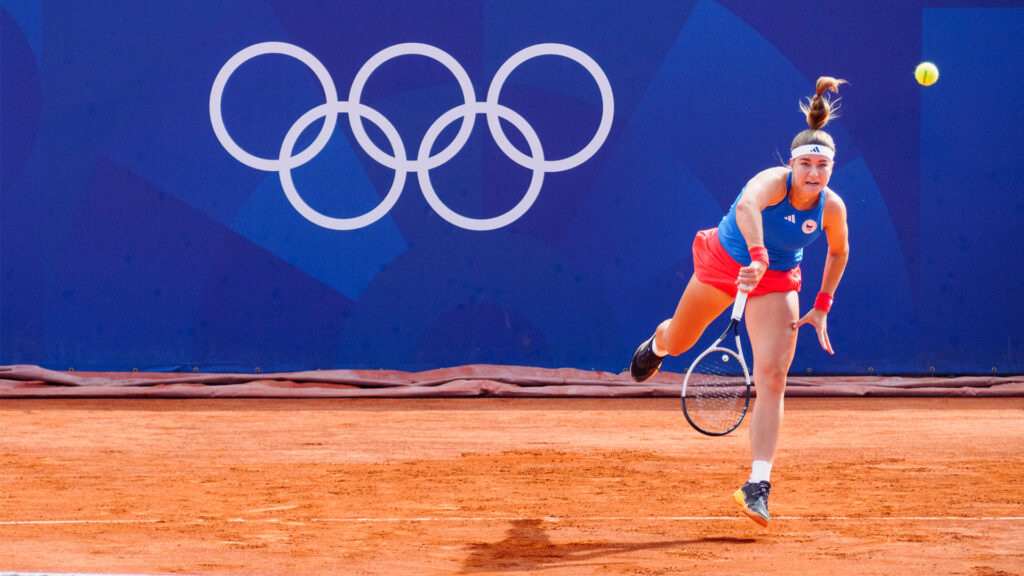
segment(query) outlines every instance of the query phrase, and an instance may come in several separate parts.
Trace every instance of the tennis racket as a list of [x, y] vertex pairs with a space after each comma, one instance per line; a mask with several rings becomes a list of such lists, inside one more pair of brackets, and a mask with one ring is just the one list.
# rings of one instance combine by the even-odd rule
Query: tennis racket
[[[690, 365], [684, 380], [682, 392], [682, 410], [687, 420], [697, 431], [710, 436], [722, 436], [737, 428], [742, 421], [748, 408], [751, 394], [751, 379], [743, 354], [738, 328], [747, 300], [747, 293], [739, 292], [733, 306], [730, 324], [721, 336]], [[735, 351], [722, 344], [731, 332], [735, 338]]]

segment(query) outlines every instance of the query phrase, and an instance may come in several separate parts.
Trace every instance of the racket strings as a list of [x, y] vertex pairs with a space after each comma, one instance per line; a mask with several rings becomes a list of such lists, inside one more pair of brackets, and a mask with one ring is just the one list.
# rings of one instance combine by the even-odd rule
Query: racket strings
[[731, 351], [723, 349], [715, 349], [707, 352], [695, 363], [688, 374], [684, 400], [688, 418], [698, 429], [711, 433], [724, 433], [734, 429], [746, 411], [747, 403], [747, 377], [739, 357]]

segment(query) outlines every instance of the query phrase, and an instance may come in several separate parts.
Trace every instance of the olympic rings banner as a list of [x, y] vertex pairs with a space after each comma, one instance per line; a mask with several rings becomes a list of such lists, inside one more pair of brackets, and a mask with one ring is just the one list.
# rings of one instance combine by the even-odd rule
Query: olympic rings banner
[[[351, 230], [368, 226], [386, 214], [403, 190], [405, 174], [418, 171], [420, 187], [429, 205], [445, 220], [466, 230], [493, 230], [510, 224], [526, 213], [538, 196], [544, 173], [567, 170], [580, 164], [594, 155], [608, 136], [614, 114], [613, 95], [608, 79], [598, 64], [585, 54], [571, 47], [557, 44], [536, 45], [519, 52], [499, 68], [489, 89], [486, 103], [476, 103], [473, 85], [464, 69], [448, 54], [432, 46], [412, 43], [392, 46], [376, 54], [357, 72], [347, 102], [338, 102], [336, 88], [322, 63], [309, 53], [291, 44], [268, 42], [248, 47], [231, 58], [216, 77], [210, 97], [210, 118], [219, 141], [233, 157], [252, 168], [279, 172], [282, 187], [292, 206], [310, 222], [328, 229]], [[225, 125], [221, 108], [225, 85], [233, 72], [250, 59], [263, 54], [281, 54], [294, 57], [315, 72], [328, 101], [300, 117], [285, 136], [278, 159], [264, 159], [249, 154], [232, 140]], [[545, 55], [556, 55], [575, 60], [593, 76], [600, 90], [602, 102], [601, 120], [596, 134], [584, 148], [570, 157], [555, 161], [545, 160], [542, 147], [536, 133], [523, 117], [498, 103], [501, 88], [513, 70], [528, 59]], [[371, 73], [390, 59], [404, 55], [420, 55], [436, 60], [450, 70], [459, 84], [465, 103], [452, 109], [433, 123], [422, 140], [416, 161], [407, 160], [403, 142], [393, 125], [377, 111], [358, 102]], [[473, 128], [475, 114], [486, 113], [491, 134], [507, 157], [534, 173], [527, 195], [511, 210], [497, 217], [481, 219], [467, 217], [453, 211], [441, 200], [431, 184], [429, 170], [445, 163], [466, 144]], [[384, 200], [374, 210], [353, 218], [332, 218], [317, 211], [303, 200], [292, 180], [291, 171], [307, 162], [326, 146], [335, 127], [336, 115], [343, 112], [349, 115], [351, 129], [358, 143], [370, 157], [395, 171], [395, 179]], [[318, 118], [326, 118], [317, 138], [310, 147], [293, 156], [293, 148], [300, 134]], [[430, 155], [439, 133], [460, 116], [464, 119], [455, 140], [437, 155]], [[368, 136], [360, 120], [365, 116], [382, 129], [395, 155], [391, 156], [376, 146]], [[505, 136], [498, 119], [510, 121], [527, 140], [532, 156], [524, 156]]]
[[[1016, 61], [1024, 51], [1024, 6], [1004, 2], [969, 0], [956, 4], [918, 0], [890, 4], [880, 19], [874, 2], [831, 2], [703, 0], [512, 2], [325, 1], [250, 0], [137, 2], [126, 0], [0, 0], [0, 364], [36, 364], [53, 369], [262, 372], [338, 368], [419, 370], [478, 363], [621, 371], [636, 348], [673, 309], [692, 270], [690, 248], [695, 231], [715, 226], [750, 176], [787, 158], [789, 142], [806, 125], [798, 108], [820, 74], [843, 78], [841, 118], [828, 128], [838, 143], [832, 186], [844, 199], [850, 216], [851, 259], [828, 321], [835, 357], [822, 352], [810, 328], [800, 334], [794, 374], [1021, 374], [1024, 273], [1014, 260], [1024, 240], [1020, 150], [1024, 149], [1024, 115], [1015, 101], [1024, 86]], [[827, 247], [823, 239], [804, 251], [802, 310], [814, 303]], [[936, 62], [941, 78], [929, 88], [915, 83], [912, 70], [922, 59]], [[681, 372], [692, 357], [683, 356], [665, 368]]]

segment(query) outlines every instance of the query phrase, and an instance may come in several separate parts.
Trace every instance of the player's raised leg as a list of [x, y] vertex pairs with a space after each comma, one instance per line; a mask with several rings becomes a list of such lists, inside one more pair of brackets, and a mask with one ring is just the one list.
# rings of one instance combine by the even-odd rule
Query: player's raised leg
[[733, 297], [717, 288], [701, 282], [694, 276], [690, 280], [679, 301], [673, 317], [661, 323], [652, 337], [639, 346], [635, 354], [630, 369], [632, 378], [640, 383], [654, 376], [666, 355], [676, 356], [685, 352], [695, 344], [709, 324], [722, 313], [733, 301]]

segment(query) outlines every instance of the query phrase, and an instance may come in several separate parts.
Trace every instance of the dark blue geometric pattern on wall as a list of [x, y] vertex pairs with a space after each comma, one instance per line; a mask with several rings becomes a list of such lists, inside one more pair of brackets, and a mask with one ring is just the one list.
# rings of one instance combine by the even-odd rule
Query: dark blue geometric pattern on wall
[[[1024, 372], [1022, 270], [1015, 262], [1024, 243], [1024, 177], [1020, 168], [1024, 119], [1015, 97], [1024, 91], [1018, 60], [1024, 52], [1024, 6], [992, 1], [822, 2], [677, 1], [459, 2], [126, 1], [2, 0], [0, 26], [0, 364], [36, 364], [56, 369], [252, 371], [348, 368], [428, 369], [475, 362], [619, 371], [658, 323], [670, 314], [692, 269], [690, 246], [695, 231], [715, 226], [750, 176], [785, 159], [791, 138], [806, 125], [798, 107], [820, 74], [844, 78], [842, 117], [829, 127], [838, 147], [832, 186], [848, 204], [852, 254], [829, 321], [835, 357], [822, 352], [810, 330], [802, 334], [793, 371], [838, 374]], [[209, 106], [215, 78], [234, 54], [263, 42], [287, 43], [315, 57], [337, 90], [336, 102], [347, 102], [365, 64], [384, 49], [412, 44], [445, 54], [459, 67], [416, 52], [382, 61], [364, 81], [357, 105], [347, 104], [321, 150], [287, 172], [308, 209], [334, 219], [351, 219], [389, 203], [373, 222], [345, 231], [316, 225], [289, 199], [279, 171], [255, 168], [235, 158], [215, 133]], [[295, 57], [271, 52], [241, 63], [224, 86], [220, 110], [232, 140], [255, 156], [276, 160], [297, 119], [326, 102], [322, 77]], [[802, 306], [811, 306], [820, 278], [826, 245], [820, 241], [805, 252]], [[492, 82], [513, 55], [537, 45], [562, 47], [524, 59], [508, 72], [495, 101], [487, 102]], [[293, 134], [293, 156], [315, 143], [327, 113]], [[923, 59], [939, 65], [941, 80], [927, 89], [914, 82], [913, 69]], [[477, 106], [472, 131], [462, 134], [464, 113], [439, 126], [437, 120], [463, 103]], [[470, 230], [452, 221], [490, 221], [519, 207], [520, 214], [486, 230]], [[366, 138], [353, 132], [348, 112], [361, 110]], [[592, 144], [571, 168], [556, 164]], [[396, 136], [407, 162], [395, 170]], [[508, 143], [496, 140], [485, 107]], [[467, 81], [476, 101], [464, 99]]]

